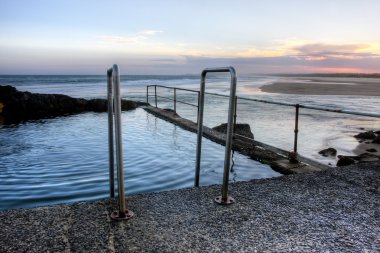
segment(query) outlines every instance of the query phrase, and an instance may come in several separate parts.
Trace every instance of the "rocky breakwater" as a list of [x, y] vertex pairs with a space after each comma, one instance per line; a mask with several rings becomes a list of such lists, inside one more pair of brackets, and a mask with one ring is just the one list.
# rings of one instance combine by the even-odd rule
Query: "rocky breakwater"
[[354, 153], [359, 154], [355, 156], [337, 155], [337, 150], [331, 147], [320, 151], [319, 154], [326, 157], [336, 157], [338, 158], [336, 166], [340, 167], [341, 166], [345, 166], [353, 164], [367, 162], [371, 162], [380, 160], [380, 131], [375, 131], [372, 130], [363, 132], [353, 136], [357, 139], [359, 143], [358, 147], [354, 151]]
[[[107, 99], [90, 99], [90, 100], [79, 98], [73, 98], [67, 95], [55, 94], [36, 94], [28, 92], [22, 92], [11, 86], [0, 86], [0, 115], [4, 123], [15, 123], [26, 120], [35, 119], [47, 118], [74, 114], [91, 111], [96, 112], [107, 112]], [[122, 110], [133, 110], [141, 104], [132, 101], [122, 100]]]

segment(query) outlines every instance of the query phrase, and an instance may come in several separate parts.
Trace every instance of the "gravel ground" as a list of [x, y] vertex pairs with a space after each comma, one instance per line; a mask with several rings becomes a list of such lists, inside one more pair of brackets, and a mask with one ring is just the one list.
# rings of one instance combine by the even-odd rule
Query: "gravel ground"
[[237, 202], [229, 206], [219, 206], [213, 202], [213, 198], [220, 194], [221, 186], [217, 185], [195, 189], [185, 189], [165, 192], [136, 195], [128, 197], [129, 208], [135, 212], [135, 217], [126, 222], [115, 222], [110, 220], [109, 213], [115, 209], [115, 203], [109, 200], [75, 203], [28, 209], [22, 209], [0, 212], [0, 252], [291, 252], [380, 252], [380, 163], [369, 163], [354, 166], [331, 169], [324, 171], [285, 176], [277, 178], [256, 180], [231, 184], [230, 193]]

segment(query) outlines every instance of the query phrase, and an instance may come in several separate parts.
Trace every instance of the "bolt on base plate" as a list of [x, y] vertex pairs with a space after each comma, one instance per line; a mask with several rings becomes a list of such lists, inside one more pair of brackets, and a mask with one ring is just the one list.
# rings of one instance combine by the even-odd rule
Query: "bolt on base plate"
[[134, 216], [134, 213], [132, 211], [128, 210], [126, 210], [125, 215], [121, 216], [120, 215], [119, 211], [113, 211], [110, 216], [111, 218], [111, 219], [119, 221], [120, 220], [128, 220]]
[[233, 198], [229, 196], [226, 196], [228, 197], [224, 199], [224, 198], [221, 197], [223, 196], [219, 196], [215, 198], [214, 201], [219, 204], [222, 205], [229, 205], [235, 203], [235, 202], [234, 198]]

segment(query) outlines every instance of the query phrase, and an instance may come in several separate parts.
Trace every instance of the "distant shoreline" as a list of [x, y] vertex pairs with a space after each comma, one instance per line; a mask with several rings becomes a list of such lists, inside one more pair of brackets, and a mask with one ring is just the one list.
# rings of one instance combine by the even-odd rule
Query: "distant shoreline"
[[295, 78], [292, 80], [288, 78], [283, 80], [262, 86], [260, 88], [262, 92], [273, 93], [289, 94], [308, 95], [346, 95], [369, 96], [380, 96], [380, 79], [362, 79], [358, 80], [357, 78], [319, 78], [315, 77], [310, 79], [304, 78]]
[[287, 77], [321, 77], [340, 78], [380, 78], [380, 73], [306, 73], [302, 74], [301, 73], [297, 74], [274, 74], [274, 76]]

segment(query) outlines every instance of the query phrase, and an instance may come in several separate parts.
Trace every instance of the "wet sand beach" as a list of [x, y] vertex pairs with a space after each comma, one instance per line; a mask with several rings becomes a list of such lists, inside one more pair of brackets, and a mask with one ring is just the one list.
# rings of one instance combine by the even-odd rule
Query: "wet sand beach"
[[341, 78], [319, 77], [314, 77], [312, 78], [285, 78], [280, 80], [280, 81], [265, 85], [260, 88], [262, 92], [273, 93], [291, 94], [310, 95], [346, 95], [369, 96], [380, 96], [380, 79], [374, 78]]

